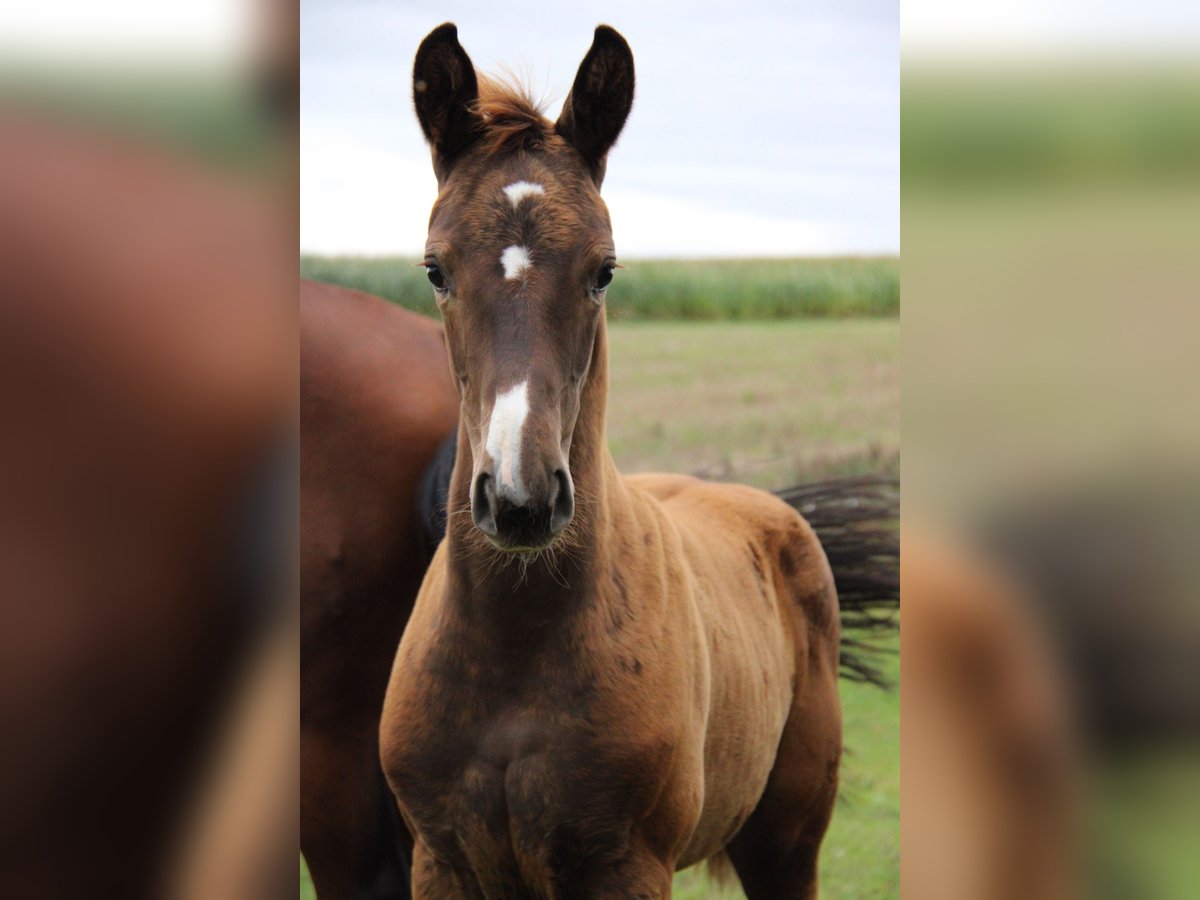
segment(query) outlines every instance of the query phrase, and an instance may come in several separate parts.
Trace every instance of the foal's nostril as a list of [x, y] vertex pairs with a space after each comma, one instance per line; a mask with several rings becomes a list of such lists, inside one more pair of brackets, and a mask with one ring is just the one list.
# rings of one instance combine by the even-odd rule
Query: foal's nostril
[[557, 536], [569, 523], [573, 515], [574, 507], [572, 483], [567, 473], [563, 469], [559, 469], [554, 472], [555, 484], [552, 490], [552, 501], [551, 532]]
[[486, 534], [493, 536], [497, 535], [497, 528], [495, 520], [495, 499], [491, 476], [486, 473], [481, 473], [476, 477], [472, 497], [471, 507], [473, 519], [477, 527]]
[[502, 549], [530, 549], [547, 546], [570, 523], [574, 511], [573, 488], [569, 474], [561, 468], [549, 478], [534, 487], [533, 496], [515, 495], [510, 487], [498, 481], [490, 472], [479, 472], [472, 485], [471, 507], [474, 524]]

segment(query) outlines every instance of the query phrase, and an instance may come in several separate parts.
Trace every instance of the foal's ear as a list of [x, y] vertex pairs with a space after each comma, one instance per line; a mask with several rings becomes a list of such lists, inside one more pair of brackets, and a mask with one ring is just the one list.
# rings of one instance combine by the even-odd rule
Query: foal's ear
[[619, 136], [632, 106], [635, 80], [633, 56], [627, 42], [617, 31], [606, 25], [596, 27], [593, 43], [582, 62], [555, 127], [557, 132], [578, 149], [591, 169], [597, 185], [603, 180], [606, 155]]
[[457, 157], [470, 146], [480, 132], [481, 122], [472, 107], [478, 96], [478, 83], [473, 65], [458, 40], [456, 25], [448, 22], [433, 30], [422, 42], [415, 57], [413, 73], [413, 95], [417, 116], [425, 136], [433, 148], [435, 171], [440, 181]]

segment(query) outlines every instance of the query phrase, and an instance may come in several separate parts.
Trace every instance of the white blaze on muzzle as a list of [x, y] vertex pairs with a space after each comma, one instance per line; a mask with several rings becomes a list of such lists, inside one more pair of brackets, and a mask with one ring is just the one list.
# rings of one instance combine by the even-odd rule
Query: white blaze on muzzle
[[498, 494], [508, 494], [517, 503], [528, 502], [529, 496], [521, 474], [520, 458], [523, 439], [523, 430], [528, 411], [528, 380], [497, 395], [490, 418], [485, 448], [493, 462]]

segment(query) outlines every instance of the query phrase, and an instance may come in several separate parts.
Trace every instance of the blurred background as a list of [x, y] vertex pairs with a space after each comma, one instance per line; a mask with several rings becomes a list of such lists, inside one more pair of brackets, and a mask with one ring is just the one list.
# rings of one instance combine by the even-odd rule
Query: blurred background
[[[538, 4], [314, 2], [301, 4], [301, 272], [305, 277], [365, 290], [428, 316], [438, 315], [420, 261], [437, 182], [411, 103], [411, 60], [422, 37], [444, 20], [457, 22], [460, 40], [479, 72], [517, 77], [531, 86], [554, 120], [598, 23], [612, 24], [630, 41], [639, 83], [632, 114], [609, 160], [603, 191], [622, 268], [607, 295], [611, 365], [608, 428], [611, 449], [622, 471], [678, 471], [776, 489], [838, 475], [899, 474], [899, 10], [894, 2], [612, 4], [575, 10]], [[869, 685], [843, 684], [848, 754], [843, 770], [843, 795], [822, 855], [823, 894], [829, 897], [895, 897], [899, 890], [899, 697]], [[727, 896], [698, 869], [677, 877], [677, 898]], [[898, 675], [897, 659], [884, 661], [888, 676]]]
[[1197, 264], [1195, 233], [1200, 192], [1200, 15], [1194, 5], [1082, 3], [953, 4], [917, 1], [903, 7], [904, 408], [903, 884], [921, 897], [1193, 897], [1200, 888], [1197, 845], [1200, 614], [1195, 553], [1200, 535], [1197, 501]]
[[285, 3], [53, 2], [0, 7], [0, 895], [17, 898], [102, 897], [257, 898], [295, 892], [297, 746], [295, 531], [297, 338], [295, 316], [296, 51], [298, 14]]

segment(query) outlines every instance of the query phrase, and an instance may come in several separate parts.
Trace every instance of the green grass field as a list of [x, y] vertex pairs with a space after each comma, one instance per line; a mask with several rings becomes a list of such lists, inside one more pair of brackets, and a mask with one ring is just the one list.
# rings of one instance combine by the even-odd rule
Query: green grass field
[[[773, 320], [795, 318], [891, 317], [899, 314], [899, 259], [895, 257], [729, 260], [634, 260], [618, 273], [606, 297], [610, 320]], [[411, 258], [385, 257], [335, 257], [303, 256], [300, 273], [307, 278], [341, 284], [370, 292], [426, 314], [437, 315], [424, 270]]]
[[619, 323], [610, 327], [610, 394], [608, 428], [610, 446], [621, 471], [675, 471], [775, 488], [835, 475], [877, 472], [898, 473], [900, 432], [899, 323], [898, 319], [858, 319], [854, 320], [794, 320], [765, 323]]
[[[618, 322], [610, 327], [610, 401], [608, 419], [610, 446], [622, 471], [681, 471], [775, 488], [837, 474], [899, 471], [899, 322], [896, 317], [768, 322]], [[843, 681], [841, 686], [847, 753], [842, 766], [842, 791], [821, 856], [822, 897], [862, 900], [899, 897], [899, 694]], [[735, 887], [722, 893], [700, 867], [677, 875], [675, 900], [743, 896]], [[898, 681], [899, 659], [889, 658], [885, 669]], [[301, 898], [312, 898], [311, 885], [303, 875]]]

